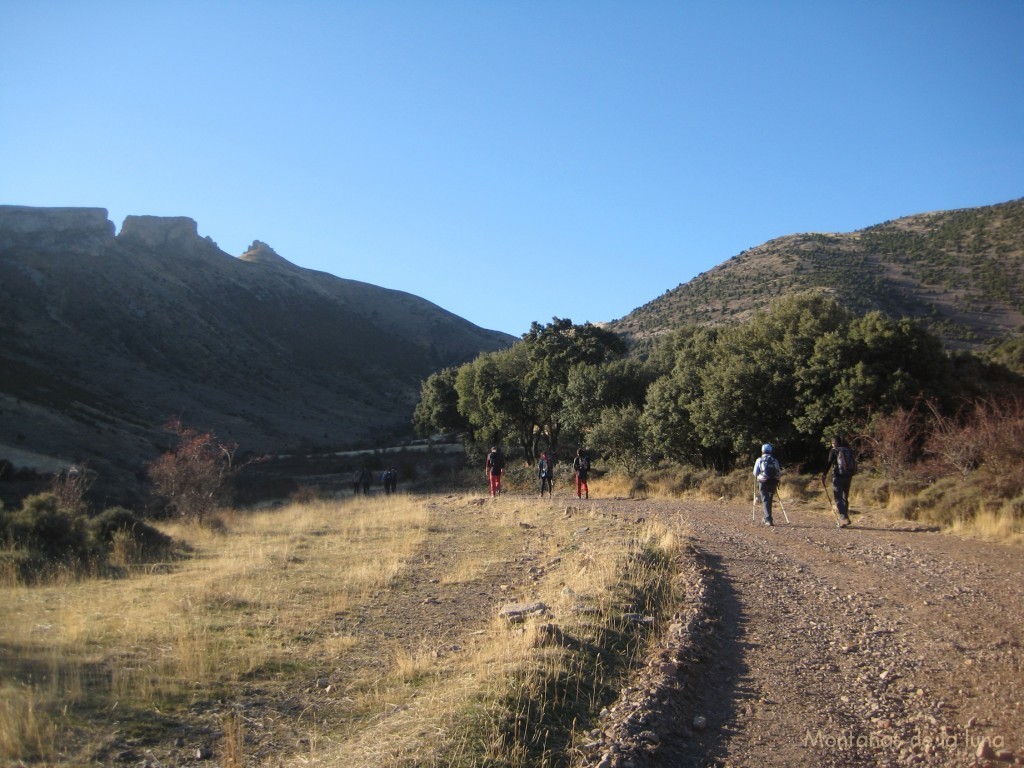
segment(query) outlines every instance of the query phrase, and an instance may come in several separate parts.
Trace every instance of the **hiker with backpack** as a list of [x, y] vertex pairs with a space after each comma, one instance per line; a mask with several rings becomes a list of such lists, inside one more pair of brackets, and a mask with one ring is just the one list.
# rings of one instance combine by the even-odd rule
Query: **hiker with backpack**
[[849, 516], [849, 494], [853, 476], [857, 470], [856, 457], [852, 449], [845, 442], [841, 436], [836, 436], [832, 440], [826, 468], [822, 475], [823, 486], [830, 468], [832, 472], [832, 485], [834, 500], [840, 519], [840, 527], [845, 527], [851, 524]]
[[493, 446], [488, 454], [485, 464], [485, 471], [489, 480], [490, 493], [491, 497], [495, 497], [501, 494], [501, 479], [505, 463], [505, 458], [499, 447]]
[[547, 488], [549, 496], [553, 496], [553, 464], [547, 453], [543, 452], [538, 463], [538, 475], [540, 482], [540, 496], [543, 497], [545, 488]]
[[774, 526], [772, 514], [772, 505], [774, 496], [778, 486], [781, 473], [781, 466], [773, 454], [773, 446], [766, 442], [761, 448], [762, 454], [755, 462], [753, 473], [757, 483], [762, 504], [764, 526]]
[[589, 491], [587, 482], [590, 469], [590, 463], [589, 458], [582, 448], [577, 450], [577, 454], [573, 461], [573, 469], [575, 473], [577, 498], [589, 498]]

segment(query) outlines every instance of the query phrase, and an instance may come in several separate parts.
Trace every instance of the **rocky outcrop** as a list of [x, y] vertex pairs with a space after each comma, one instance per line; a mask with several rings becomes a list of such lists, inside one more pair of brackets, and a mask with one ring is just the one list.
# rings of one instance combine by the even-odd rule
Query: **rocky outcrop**
[[169, 217], [130, 215], [125, 218], [118, 240], [128, 245], [139, 245], [150, 248], [158, 248], [170, 246], [177, 248], [190, 248], [202, 243], [213, 245], [211, 238], [199, 238], [196, 220], [186, 217]]
[[239, 258], [243, 261], [254, 263], [284, 266], [293, 266], [288, 260], [278, 254], [267, 244], [258, 240], [254, 240], [252, 244]]
[[101, 208], [55, 208], [5, 205], [0, 207], [0, 249], [28, 243], [36, 250], [54, 250], [59, 249], [72, 252], [95, 251], [111, 244], [114, 240], [114, 224], [108, 219], [108, 210]]

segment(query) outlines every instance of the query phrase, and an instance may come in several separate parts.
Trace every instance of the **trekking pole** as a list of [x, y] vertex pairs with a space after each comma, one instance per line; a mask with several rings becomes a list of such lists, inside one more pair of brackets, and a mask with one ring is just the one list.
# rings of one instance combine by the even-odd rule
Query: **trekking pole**
[[790, 521], [783, 502], [780, 495], [777, 492], [776, 497], [782, 510], [786, 523], [789, 525]]
[[755, 479], [752, 503], [752, 523], [756, 523], [756, 510], [758, 497], [757, 484]]
[[829, 502], [830, 508], [837, 521], [837, 527], [842, 528], [842, 522], [837, 509], [830, 495], [824, 478], [821, 479], [821, 480], [826, 497]]

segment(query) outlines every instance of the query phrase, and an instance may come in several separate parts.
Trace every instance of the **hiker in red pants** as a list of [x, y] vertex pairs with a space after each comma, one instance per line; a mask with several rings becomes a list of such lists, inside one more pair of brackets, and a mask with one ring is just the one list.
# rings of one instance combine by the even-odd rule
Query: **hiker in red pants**
[[587, 482], [590, 466], [589, 459], [581, 447], [577, 452], [577, 454], [573, 461], [573, 467], [576, 477], [576, 489], [578, 498], [589, 498], [589, 491]]
[[505, 463], [505, 459], [500, 449], [496, 446], [491, 448], [485, 463], [485, 470], [489, 479], [491, 497], [495, 497], [499, 495], [501, 491], [501, 479]]

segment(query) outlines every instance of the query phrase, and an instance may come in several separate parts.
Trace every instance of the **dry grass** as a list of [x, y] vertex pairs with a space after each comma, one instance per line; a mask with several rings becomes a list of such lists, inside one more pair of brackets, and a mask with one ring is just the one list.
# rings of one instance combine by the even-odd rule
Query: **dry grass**
[[[0, 680], [0, 761], [61, 765], [112, 761], [123, 751], [169, 760], [205, 745], [221, 765], [543, 765], [566, 753], [577, 733], [613, 695], [632, 664], [641, 662], [650, 630], [623, 621], [625, 611], [665, 615], [680, 597], [671, 576], [683, 533], [659, 527], [643, 528], [589, 513], [565, 514], [564, 506], [511, 496], [495, 501], [463, 496], [423, 497], [398, 496], [296, 504], [275, 511], [222, 513], [220, 526], [163, 525], [164, 532], [191, 545], [196, 555], [186, 562], [133, 568], [130, 578], [0, 587]], [[495, 617], [502, 602], [543, 601], [551, 613], [515, 625]]]
[[[1008, 499], [996, 491], [1007, 484], [1012, 492], [1019, 484], [1011, 481], [1010, 473], [997, 479], [983, 472], [972, 473], [966, 479], [959, 475], [934, 478], [909, 476], [896, 480], [863, 471], [853, 482], [850, 507], [855, 511], [872, 510], [887, 515], [894, 520], [910, 520], [934, 526], [943, 531], [996, 543], [1015, 545], [1024, 544], [1024, 493]], [[750, 471], [742, 468], [723, 474], [686, 468], [660, 469], [647, 473], [643, 497], [660, 499], [735, 500], [750, 500], [754, 487]], [[802, 475], [784, 472], [780, 485], [780, 497], [786, 501], [797, 500], [814, 503], [827, 515], [829, 507], [819, 475]], [[637, 497], [634, 481], [622, 475], [609, 474], [591, 483], [592, 498]], [[831, 482], [827, 491], [831, 495]]]

